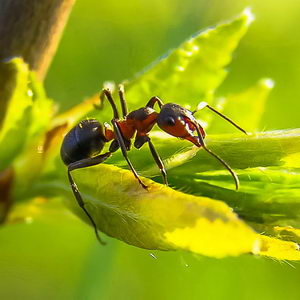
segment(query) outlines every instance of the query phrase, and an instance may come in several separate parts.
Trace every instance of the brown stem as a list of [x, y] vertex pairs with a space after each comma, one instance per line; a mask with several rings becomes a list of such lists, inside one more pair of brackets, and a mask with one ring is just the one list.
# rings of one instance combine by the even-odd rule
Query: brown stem
[[10, 192], [14, 177], [14, 172], [12, 168], [8, 168], [0, 173], [0, 224], [2, 224], [5, 220], [12, 204], [12, 200], [11, 197]]
[[0, 0], [0, 61], [15, 56], [21, 56], [29, 65], [31, 69], [36, 71], [41, 80], [45, 77], [48, 67], [55, 52], [63, 29], [75, 0]]

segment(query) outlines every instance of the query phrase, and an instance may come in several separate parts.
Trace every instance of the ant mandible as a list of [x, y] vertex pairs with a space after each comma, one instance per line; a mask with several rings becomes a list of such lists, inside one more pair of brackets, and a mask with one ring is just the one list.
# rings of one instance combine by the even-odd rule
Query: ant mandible
[[[118, 91], [121, 104], [123, 118], [120, 119], [117, 107], [109, 89], [103, 89], [100, 95], [100, 106], [106, 96], [112, 108], [114, 117], [111, 121], [113, 128], [108, 124], [104, 122], [104, 127], [95, 119], [91, 119], [83, 120], [68, 132], [64, 138], [61, 148], [61, 158], [68, 168], [67, 174], [74, 195], [79, 205], [83, 210], [89, 219], [94, 229], [97, 238], [100, 243], [104, 244], [99, 235], [96, 224], [86, 208], [81, 195], [71, 175], [71, 171], [81, 168], [97, 165], [103, 162], [114, 152], [120, 148], [124, 157], [128, 164], [133, 174], [143, 188], [147, 190], [147, 186], [142, 182], [127, 155], [127, 151], [129, 151], [131, 146], [131, 140], [135, 135], [134, 148], [140, 149], [146, 142], [154, 159], [161, 172], [165, 186], [168, 185], [166, 171], [163, 163], [160, 157], [150, 139], [149, 133], [156, 123], [162, 130], [171, 135], [191, 142], [198, 147], [202, 147], [207, 152], [215, 158], [229, 171], [233, 178], [237, 190], [239, 185], [238, 177], [226, 162], [206, 147], [204, 140], [205, 136], [205, 132], [203, 128], [195, 118], [194, 114], [201, 109], [206, 107], [220, 116], [244, 133], [248, 133], [224, 115], [207, 104], [202, 102], [193, 112], [177, 104], [171, 103], [163, 104], [162, 100], [157, 97], [153, 97], [147, 102], [146, 106], [128, 113], [127, 106], [124, 94], [124, 89], [121, 84]], [[108, 152], [100, 154], [105, 144], [112, 140]], [[157, 103], [160, 109], [158, 114], [154, 109], [154, 105]]]

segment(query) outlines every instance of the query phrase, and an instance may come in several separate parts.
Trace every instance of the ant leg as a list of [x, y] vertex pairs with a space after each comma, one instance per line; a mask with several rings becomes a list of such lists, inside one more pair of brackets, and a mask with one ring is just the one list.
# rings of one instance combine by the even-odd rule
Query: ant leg
[[103, 245], [106, 243], [102, 241], [99, 235], [96, 224], [93, 219], [85, 207], [85, 204], [79, 191], [76, 184], [73, 179], [70, 172], [76, 169], [87, 167], [99, 164], [106, 160], [111, 154], [112, 153], [108, 152], [107, 153], [90, 158], [79, 160], [81, 161], [74, 162], [68, 165], [68, 178], [74, 195], [78, 204], [83, 210], [89, 219], [93, 227], [98, 241]]
[[99, 100], [99, 104], [95, 104], [95, 103], [93, 104], [94, 108], [98, 110], [102, 110], [104, 107], [104, 99], [105, 95], [104, 92], [104, 88], [100, 93], [99, 98], [100, 102]]
[[100, 104], [94, 104], [94, 107], [97, 109], [103, 109], [104, 97], [106, 97], [110, 103], [113, 110], [114, 116], [115, 119], [119, 119], [119, 115], [115, 102], [113, 98], [110, 90], [106, 88], [102, 90], [99, 96], [100, 100]]
[[198, 111], [206, 107], [230, 123], [239, 130], [246, 134], [247, 136], [247, 132], [230, 119], [223, 114], [218, 111], [209, 105], [205, 102], [202, 102], [198, 104], [197, 109], [192, 112], [192, 114], [194, 114]]
[[148, 142], [149, 148], [154, 159], [161, 172], [163, 178], [164, 184], [168, 186], [167, 176], [165, 168], [163, 163], [159, 155], [153, 145], [149, 136], [147, 135], [137, 135], [135, 141], [134, 146], [138, 149], [139, 149], [147, 142]]
[[149, 148], [154, 159], [161, 172], [163, 179], [165, 185], [168, 186], [167, 175], [164, 165], [159, 155], [155, 149], [149, 137], [148, 142]]
[[122, 83], [121, 85], [120, 83], [118, 92], [121, 104], [123, 117], [126, 117], [128, 113], [127, 104], [125, 97], [124, 87]]
[[160, 98], [155, 96], [156, 97], [152, 97], [148, 102], [146, 105], [146, 107], [148, 107], [153, 108], [155, 103], [157, 102], [160, 108], [161, 109], [164, 104]]
[[[143, 188], [147, 189], [147, 187], [140, 179], [136, 171], [130, 161], [127, 155], [126, 145], [125, 144], [124, 139], [120, 130], [118, 126], [117, 121], [119, 118], [119, 114], [117, 108], [113, 99], [111, 93], [108, 89], [103, 89], [104, 93], [111, 105], [114, 113], [114, 119], [111, 121], [114, 128], [115, 136], [116, 134], [116, 139], [121, 149], [122, 153], [134, 175], [137, 179]], [[121, 91], [121, 96], [123, 96], [122, 93]]]
[[236, 174], [226, 162], [214, 153], [209, 149], [207, 148], [200, 131], [199, 126], [197, 123], [192, 123], [195, 125], [196, 129], [199, 139], [199, 141], [204, 150], [214, 157], [229, 171], [233, 178], [235, 183], [236, 189], [237, 191], [239, 187], [239, 180]]
[[115, 137], [121, 149], [122, 153], [128, 164], [135, 177], [138, 181], [141, 186], [145, 189], [147, 189], [147, 187], [140, 179], [137, 173], [129, 159], [127, 155], [126, 145], [125, 145], [123, 136], [122, 135], [121, 131], [118, 126], [117, 121], [113, 119], [111, 122], [112, 122], [114, 129], [115, 135], [116, 135]]
[[103, 90], [104, 94], [110, 103], [112, 107], [114, 115], [114, 119], [119, 119], [119, 115], [115, 102], [109, 89], [105, 89]]

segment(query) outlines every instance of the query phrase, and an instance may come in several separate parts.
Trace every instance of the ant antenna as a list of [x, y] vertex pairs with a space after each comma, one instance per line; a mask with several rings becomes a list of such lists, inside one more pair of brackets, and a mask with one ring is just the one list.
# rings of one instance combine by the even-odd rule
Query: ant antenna
[[200, 110], [206, 107], [224, 119], [230, 123], [239, 130], [243, 132], [244, 134], [248, 135], [246, 131], [230, 119], [223, 114], [218, 111], [209, 105], [205, 102], [200, 102], [195, 110], [191, 113], [194, 114]]

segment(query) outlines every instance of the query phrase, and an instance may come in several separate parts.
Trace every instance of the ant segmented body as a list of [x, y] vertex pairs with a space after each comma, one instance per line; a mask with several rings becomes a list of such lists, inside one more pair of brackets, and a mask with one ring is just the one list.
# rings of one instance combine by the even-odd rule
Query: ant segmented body
[[[165, 104], [157, 97], [153, 97], [147, 102], [146, 106], [128, 113], [123, 87], [120, 84], [119, 91], [119, 96], [121, 104], [123, 118], [120, 119], [118, 110], [111, 93], [108, 89], [104, 89], [100, 95], [101, 105], [105, 96], [109, 102], [112, 108], [114, 117], [111, 121], [112, 129], [109, 124], [104, 123], [104, 127], [95, 119], [90, 119], [82, 121], [69, 131], [64, 138], [61, 148], [61, 158], [68, 168], [68, 178], [74, 195], [80, 207], [82, 208], [89, 219], [93, 227], [99, 242], [104, 244], [99, 235], [94, 220], [86, 209], [80, 193], [71, 175], [71, 171], [81, 168], [97, 165], [105, 161], [114, 152], [120, 148], [125, 159], [128, 165], [141, 186], [145, 189], [148, 187], [142, 182], [127, 155], [127, 151], [129, 151], [131, 146], [131, 141], [135, 136], [134, 147], [139, 149], [147, 142], [151, 153], [163, 177], [164, 184], [168, 185], [166, 171], [162, 161], [150, 139], [149, 133], [156, 123], [162, 130], [171, 135], [179, 138], [188, 140], [198, 147], [201, 147], [220, 162], [231, 174], [238, 190], [239, 182], [237, 176], [227, 163], [206, 147], [204, 142], [205, 132], [203, 128], [193, 115], [200, 109], [207, 107], [246, 134], [244, 130], [228, 118], [207, 104], [200, 106], [193, 112], [179, 105], [171, 103]], [[108, 153], [101, 154], [105, 144], [111, 141]], [[154, 105], [157, 103], [160, 109], [159, 113], [154, 110]]]

